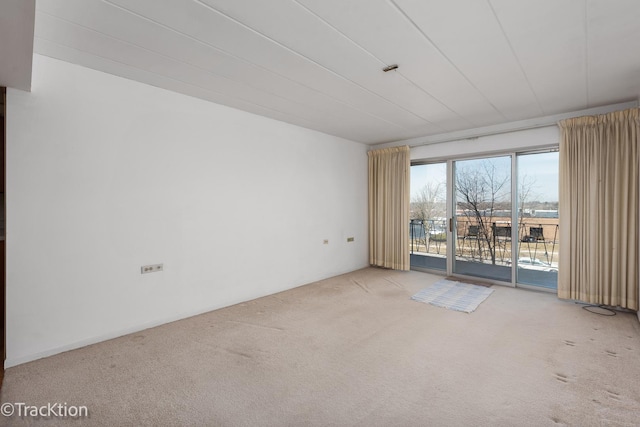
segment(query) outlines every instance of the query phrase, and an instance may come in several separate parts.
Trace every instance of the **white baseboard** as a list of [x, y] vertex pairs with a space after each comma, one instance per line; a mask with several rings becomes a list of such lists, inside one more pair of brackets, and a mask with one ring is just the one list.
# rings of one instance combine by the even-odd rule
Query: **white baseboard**
[[179, 315], [171, 316], [120, 330], [82, 340], [69, 344], [21, 357], [5, 360], [4, 365], [5, 369], [36, 360], [79, 348], [124, 336], [129, 334], [136, 333], [151, 328], [176, 321], [185, 319], [239, 303], [244, 302], [244, 300], [227, 305], [211, 307], [188, 313], [183, 313]]
[[211, 306], [201, 309], [170, 316], [123, 329], [85, 339], [58, 347], [16, 358], [9, 358], [5, 360], [4, 365], [5, 369], [61, 353], [81, 348], [90, 345], [121, 337], [130, 334], [176, 321], [185, 319], [220, 309], [274, 294], [308, 284], [331, 277], [351, 272], [367, 266], [363, 265], [362, 267], [342, 272], [337, 272], [328, 276], [314, 279], [306, 283], [259, 295], [253, 296], [247, 299], [240, 299], [219, 305]]

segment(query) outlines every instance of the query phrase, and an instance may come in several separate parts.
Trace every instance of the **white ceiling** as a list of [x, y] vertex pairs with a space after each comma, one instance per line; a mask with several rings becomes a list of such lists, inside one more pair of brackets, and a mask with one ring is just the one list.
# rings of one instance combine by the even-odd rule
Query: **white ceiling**
[[[34, 51], [38, 53], [356, 141], [373, 144], [438, 134], [569, 112], [638, 99], [640, 94], [640, 1], [636, 0], [176, 0], [36, 0]], [[386, 73], [381, 68], [398, 63], [399, 69]]]

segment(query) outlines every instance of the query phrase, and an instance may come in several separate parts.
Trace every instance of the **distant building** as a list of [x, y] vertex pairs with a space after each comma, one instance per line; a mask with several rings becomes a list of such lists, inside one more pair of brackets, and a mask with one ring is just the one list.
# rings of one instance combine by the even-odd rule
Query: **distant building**
[[547, 210], [533, 209], [535, 210], [531, 210], [531, 215], [532, 217], [543, 218], [558, 218], [558, 210]]

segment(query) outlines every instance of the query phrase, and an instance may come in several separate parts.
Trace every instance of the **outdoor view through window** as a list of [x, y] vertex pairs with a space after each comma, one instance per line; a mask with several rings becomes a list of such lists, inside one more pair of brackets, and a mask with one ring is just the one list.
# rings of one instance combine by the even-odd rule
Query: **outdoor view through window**
[[[411, 167], [411, 207], [410, 246], [412, 267], [449, 271], [453, 273], [504, 281], [556, 289], [557, 283], [559, 237], [558, 230], [558, 152], [544, 152], [502, 156], [417, 165]], [[449, 236], [447, 206], [451, 206], [452, 232]], [[452, 169], [452, 182], [447, 185], [447, 167]], [[514, 261], [516, 268], [515, 275], [513, 269]], [[514, 178], [517, 185], [511, 185]]]

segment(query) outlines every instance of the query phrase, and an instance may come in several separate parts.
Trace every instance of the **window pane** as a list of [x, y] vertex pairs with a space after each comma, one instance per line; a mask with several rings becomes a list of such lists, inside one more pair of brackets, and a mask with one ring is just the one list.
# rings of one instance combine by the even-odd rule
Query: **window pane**
[[411, 200], [410, 243], [411, 263], [412, 267], [442, 270], [446, 270], [447, 239], [446, 228], [446, 163], [438, 163], [434, 164], [411, 166]]
[[456, 223], [454, 273], [476, 276], [508, 282], [512, 281], [511, 272], [512, 246], [511, 215], [511, 156], [459, 161], [455, 162], [455, 208]]
[[558, 152], [527, 154], [518, 156], [518, 234], [517, 283], [532, 285], [553, 289], [557, 289], [559, 236], [558, 203], [558, 188], [559, 158]]

